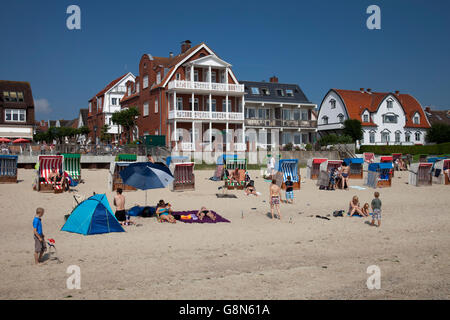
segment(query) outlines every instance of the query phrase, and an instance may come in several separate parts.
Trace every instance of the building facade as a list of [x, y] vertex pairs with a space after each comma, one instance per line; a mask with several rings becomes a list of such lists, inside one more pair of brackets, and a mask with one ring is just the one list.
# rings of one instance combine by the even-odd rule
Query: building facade
[[168, 146], [179, 150], [190, 151], [196, 151], [206, 148], [212, 147], [214, 141], [222, 140], [228, 150], [245, 151], [245, 140], [243, 132], [245, 128], [244, 119], [244, 86], [238, 83], [229, 63], [221, 59], [203, 42], [191, 48], [191, 42], [187, 40], [182, 43], [180, 54], [176, 55], [170, 53], [168, 57], [155, 57], [149, 54], [143, 54], [139, 64], [139, 74], [134, 82], [128, 82], [126, 95], [121, 101], [121, 108], [137, 107], [140, 113], [137, 122], [135, 136], [156, 135], [164, 135]]
[[245, 125], [247, 129], [247, 139], [256, 142], [256, 147], [264, 149], [271, 149], [277, 146], [282, 146], [290, 143], [296, 146], [303, 147], [307, 144], [313, 144], [316, 140], [317, 123], [314, 111], [317, 105], [310, 102], [299, 86], [295, 84], [283, 84], [278, 82], [278, 78], [274, 76], [267, 82], [240, 81], [245, 87]]
[[340, 134], [344, 126], [344, 121], [348, 119], [356, 119], [361, 121], [363, 129], [363, 138], [360, 142], [361, 145], [386, 145], [391, 144], [404, 145], [425, 144], [426, 131], [430, 126], [427, 118], [419, 102], [412, 96], [408, 94], [402, 94], [398, 91], [386, 93], [374, 92], [370, 89], [361, 88], [359, 91], [350, 90], [332, 89], [328, 91], [321, 103], [318, 115], [318, 132], [320, 136], [326, 135], [331, 133]]
[[89, 137], [90, 142], [99, 143], [100, 139], [100, 131], [104, 125], [108, 125], [109, 128], [107, 132], [113, 136], [113, 142], [118, 142], [119, 126], [112, 123], [111, 117], [113, 113], [120, 111], [120, 101], [126, 93], [126, 83], [130, 81], [135, 82], [135, 76], [130, 72], [129, 72], [116, 79], [111, 82], [102, 90], [89, 100], [88, 116], [86, 125], [90, 130]]
[[0, 137], [4, 138], [13, 139], [20, 138], [33, 139], [34, 128], [35, 124], [35, 113], [33, 96], [30, 84], [27, 82], [12, 81], [0, 80]]

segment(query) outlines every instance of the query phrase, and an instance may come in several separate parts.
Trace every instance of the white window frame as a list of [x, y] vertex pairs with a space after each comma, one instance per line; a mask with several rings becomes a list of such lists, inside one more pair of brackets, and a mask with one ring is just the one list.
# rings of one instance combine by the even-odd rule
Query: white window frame
[[143, 116], [145, 117], [149, 115], [149, 104], [148, 102], [144, 102], [143, 107]]
[[393, 107], [393, 99], [388, 99], [387, 102], [387, 107], [388, 109], [392, 109]]
[[226, 99], [223, 99], [222, 102], [222, 112], [231, 112], [232, 108], [231, 110], [232, 104], [231, 106], [231, 101], [232, 100], [228, 99], [228, 108], [226, 105]]
[[116, 106], [117, 104], [117, 100], [119, 99], [114, 97], [112, 98], [111, 99], [111, 105]]
[[156, 99], [155, 98], [154, 112], [157, 113], [159, 112], [159, 101]]
[[[383, 123], [392, 124], [397, 124], [398, 122], [398, 115], [391, 113], [386, 113], [388, 114], [383, 114], [382, 117]], [[395, 121], [394, 122], [386, 121], [386, 117], [388, 116], [389, 117], [394, 117]]]
[[[24, 109], [5, 109], [4, 114], [4, 121], [7, 122], [16, 122], [25, 123], [26, 121], [26, 110]], [[11, 117], [11, 120], [7, 120], [7, 117], [8, 113]], [[23, 115], [23, 119], [25, 120], [20, 120], [20, 116]], [[17, 116], [17, 120], [14, 120], [14, 116]]]
[[401, 133], [400, 131], [396, 131], [394, 135], [395, 139], [395, 143], [400, 143], [401, 141]]
[[363, 122], [370, 122], [370, 120], [368, 119], [370, 119], [368, 114], [366, 113], [367, 114], [363, 114]]
[[328, 120], [329, 120], [328, 116], [324, 116], [323, 115], [322, 120], [323, 125], [328, 125]]
[[416, 132], [415, 133], [415, 140], [416, 142], [421, 141], [421, 133], [422, 132], [418, 131]]
[[[381, 142], [384, 143], [389, 143], [390, 141], [390, 132], [386, 131], [382, 131], [384, 132], [381, 132]], [[388, 137], [387, 138], [387, 139], [384, 138]]]
[[343, 123], [345, 118], [346, 117], [342, 114], [339, 114], [338, 117], [338, 121], [339, 123]]
[[[255, 119], [256, 117], [256, 109], [253, 107], [248, 107], [250, 108], [246, 108], [246, 118], [251, 119]], [[252, 118], [250, 115], [251, 110], [254, 114], [254, 115]]]
[[411, 142], [411, 132], [405, 132], [405, 142]]
[[413, 124], [420, 124], [420, 118], [419, 114], [416, 113], [413, 117]]
[[286, 96], [289, 97], [294, 97], [294, 91], [291, 89], [286, 89]]
[[375, 143], [375, 133], [374, 131], [370, 131], [369, 134], [369, 143]]
[[[194, 98], [194, 111], [198, 111], [199, 109], [199, 98]], [[191, 108], [192, 105], [192, 98], [189, 98], [189, 104]]]
[[148, 75], [144, 75], [143, 80], [143, 89], [146, 89], [147, 88], [149, 83], [148, 82]]
[[183, 110], [183, 98], [181, 97], [177, 97], [176, 106], [176, 110]]
[[335, 109], [336, 107], [336, 100], [335, 99], [331, 99], [330, 101], [331, 109]]
[[251, 87], [251, 93], [254, 95], [259, 95], [260, 93], [260, 91], [258, 87]]
[[157, 75], [156, 79], [156, 83], [159, 84], [161, 83], [161, 72], [158, 72]]

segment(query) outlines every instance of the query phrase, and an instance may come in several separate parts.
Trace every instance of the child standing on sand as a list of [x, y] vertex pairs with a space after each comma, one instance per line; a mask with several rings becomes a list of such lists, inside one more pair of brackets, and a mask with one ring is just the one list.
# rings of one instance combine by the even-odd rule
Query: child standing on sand
[[379, 192], [375, 192], [374, 195], [375, 198], [372, 200], [371, 205], [373, 212], [372, 216], [372, 220], [371, 225], [373, 226], [375, 225], [375, 221], [376, 219], [378, 223], [378, 227], [380, 227], [381, 223], [381, 206], [382, 204], [380, 199], [379, 198]]
[[36, 209], [36, 216], [34, 217], [33, 224], [33, 229], [35, 244], [35, 253], [34, 251], [35, 263], [36, 265], [40, 263], [44, 252], [45, 252], [47, 248], [46, 247], [44, 235], [42, 229], [42, 223], [41, 219], [44, 214], [44, 209], [40, 207]]

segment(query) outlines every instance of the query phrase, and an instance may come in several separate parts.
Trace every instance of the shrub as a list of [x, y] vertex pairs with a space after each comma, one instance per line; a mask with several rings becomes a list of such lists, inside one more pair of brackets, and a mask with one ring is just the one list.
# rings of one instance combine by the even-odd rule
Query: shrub
[[306, 144], [305, 148], [307, 151], [311, 151], [313, 148], [314, 147], [310, 144]]
[[363, 145], [360, 149], [360, 153], [368, 152], [372, 152], [376, 154], [384, 155], [388, 155], [394, 153], [398, 153], [415, 155], [422, 154], [430, 154], [437, 155], [446, 154], [450, 154], [450, 142], [445, 143], [432, 145], [419, 145], [409, 146], [397, 145], [375, 146]]

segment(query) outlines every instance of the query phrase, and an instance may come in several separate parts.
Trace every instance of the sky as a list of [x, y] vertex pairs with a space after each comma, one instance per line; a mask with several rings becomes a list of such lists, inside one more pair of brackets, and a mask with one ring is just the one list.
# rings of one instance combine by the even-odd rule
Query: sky
[[[109, 82], [127, 72], [137, 75], [139, 60], [146, 53], [156, 56], [168, 56], [170, 51], [179, 54], [181, 41], [191, 40], [194, 46], [203, 41], [221, 58], [231, 64], [233, 71], [239, 80], [266, 81], [275, 74], [281, 83], [299, 84], [309, 100], [319, 105], [330, 88], [357, 90], [370, 87], [373, 91], [388, 92], [398, 91], [413, 95], [422, 105], [440, 109], [450, 108], [450, 0], [405, 0], [273, 1], [228, 0], [224, 1], [163, 1], [141, 0], [113, 1], [17, 0], [3, 2], [0, 14], [0, 29], [2, 33], [0, 56], [0, 80], [30, 81], [35, 101], [36, 120], [78, 118], [79, 108], [88, 108], [88, 100], [105, 87]], [[68, 5], [79, 5], [81, 12], [81, 30], [69, 30], [66, 25]], [[365, 12], [371, 4], [380, 7], [381, 29], [369, 30], [365, 22], [373, 14]]]

